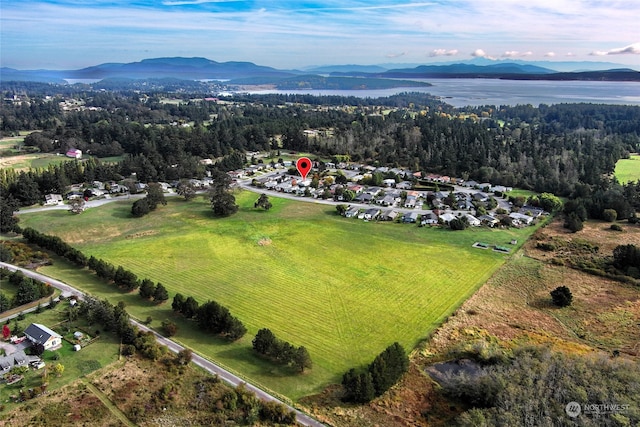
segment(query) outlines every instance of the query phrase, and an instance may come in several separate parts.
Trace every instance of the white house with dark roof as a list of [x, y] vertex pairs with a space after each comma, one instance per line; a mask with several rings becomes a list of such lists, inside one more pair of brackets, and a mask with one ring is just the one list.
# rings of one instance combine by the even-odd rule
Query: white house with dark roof
[[32, 323], [24, 331], [25, 336], [33, 343], [39, 343], [43, 344], [45, 350], [54, 350], [60, 348], [62, 344], [62, 336], [45, 326], [37, 323]]

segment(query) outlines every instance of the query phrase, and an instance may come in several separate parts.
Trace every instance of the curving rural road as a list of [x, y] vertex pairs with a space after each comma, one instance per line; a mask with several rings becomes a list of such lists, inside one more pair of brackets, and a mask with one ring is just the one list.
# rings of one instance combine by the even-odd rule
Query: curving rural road
[[[208, 372], [216, 375], [223, 380], [235, 387], [243, 383], [246, 389], [252, 391], [261, 399], [265, 401], [273, 401], [284, 405], [290, 410], [296, 412], [297, 422], [302, 425], [312, 427], [326, 427], [324, 424], [305, 414], [270, 394], [247, 382], [235, 375], [205, 358], [194, 353], [192, 357], [192, 362], [204, 369]], [[65, 283], [45, 275], [4, 262], [0, 262], [0, 266], [8, 269], [12, 271], [20, 270], [27, 276], [49, 284], [61, 290], [64, 296], [74, 295], [80, 298], [84, 298], [87, 294]], [[138, 328], [146, 332], [152, 332], [159, 343], [166, 346], [176, 354], [186, 348], [157, 333], [146, 326], [132, 319], [131, 323]]]

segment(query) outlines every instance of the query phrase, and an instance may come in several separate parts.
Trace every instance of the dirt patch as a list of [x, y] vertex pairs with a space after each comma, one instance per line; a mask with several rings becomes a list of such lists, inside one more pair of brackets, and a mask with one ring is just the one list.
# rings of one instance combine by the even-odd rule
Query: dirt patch
[[271, 245], [272, 241], [271, 239], [267, 238], [263, 238], [259, 240], [258, 243], [259, 246], [267, 246]]
[[156, 230], [147, 230], [149, 231], [140, 232], [132, 234], [126, 235], [125, 238], [128, 239], [134, 239], [149, 236], [154, 235], [158, 233]]

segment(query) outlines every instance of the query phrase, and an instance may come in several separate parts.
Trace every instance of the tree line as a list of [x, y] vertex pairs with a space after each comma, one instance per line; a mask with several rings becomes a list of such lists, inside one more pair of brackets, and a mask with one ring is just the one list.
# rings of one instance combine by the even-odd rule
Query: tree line
[[407, 370], [409, 366], [409, 359], [402, 346], [396, 342], [387, 348], [375, 358], [365, 371], [358, 372], [354, 367], [343, 375], [342, 383], [344, 390], [344, 395], [343, 400], [359, 403], [365, 403], [383, 394], [397, 382]]
[[4, 293], [0, 292], [0, 312], [32, 302], [45, 297], [53, 295], [54, 289], [49, 284], [27, 277], [20, 271], [11, 272], [5, 268], [0, 268], [0, 280], [7, 279], [9, 284], [16, 288], [15, 296], [10, 300]]
[[267, 328], [263, 328], [258, 331], [252, 342], [253, 349], [259, 354], [265, 356], [274, 362], [282, 365], [295, 367], [300, 372], [304, 372], [304, 368], [312, 368], [312, 360], [307, 350], [304, 346], [296, 347], [286, 341], [278, 339], [272, 331]]
[[231, 341], [236, 341], [247, 333], [247, 329], [239, 319], [231, 314], [228, 308], [214, 301], [209, 300], [201, 306], [193, 297], [189, 296], [185, 298], [181, 293], [177, 293], [173, 298], [172, 307], [173, 311], [181, 314], [188, 319], [194, 319], [200, 330], [220, 335]]

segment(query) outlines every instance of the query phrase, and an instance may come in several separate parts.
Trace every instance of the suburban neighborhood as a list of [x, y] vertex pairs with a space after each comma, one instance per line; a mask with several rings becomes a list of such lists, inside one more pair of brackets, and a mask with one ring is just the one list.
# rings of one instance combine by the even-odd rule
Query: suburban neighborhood
[[[483, 226], [491, 227], [508, 226], [522, 227], [532, 225], [539, 217], [549, 215], [542, 208], [526, 204], [525, 198], [518, 198], [520, 203], [511, 201], [508, 194], [514, 189], [505, 186], [430, 173], [416, 172], [401, 168], [377, 167], [358, 163], [313, 161], [313, 170], [305, 180], [296, 172], [293, 160], [264, 163], [261, 158], [256, 164], [228, 172], [234, 186], [270, 195], [305, 200], [321, 200], [347, 207], [340, 213], [347, 218], [355, 218], [366, 221], [389, 221], [422, 226], [449, 226], [453, 220], [462, 220], [466, 226], [478, 227]], [[107, 199], [123, 195], [144, 194], [148, 183], [139, 182], [133, 176], [118, 182], [104, 182], [96, 181], [86, 184], [73, 184], [65, 195], [57, 194], [46, 194], [43, 206], [64, 206], [64, 200], [84, 199]], [[204, 191], [214, 182], [210, 176], [187, 180], [198, 191]], [[175, 195], [179, 181], [158, 183], [166, 193]], [[247, 153], [253, 161], [259, 153]]]

